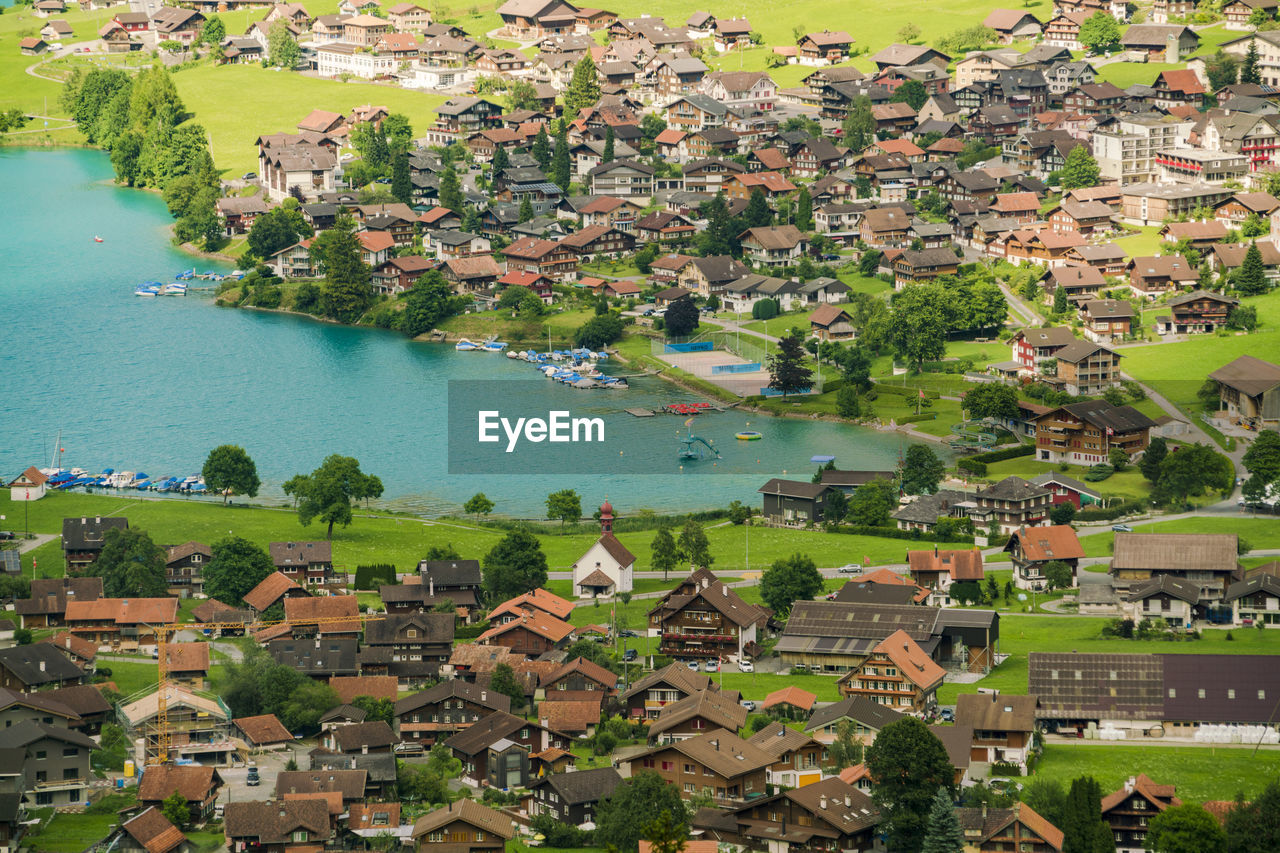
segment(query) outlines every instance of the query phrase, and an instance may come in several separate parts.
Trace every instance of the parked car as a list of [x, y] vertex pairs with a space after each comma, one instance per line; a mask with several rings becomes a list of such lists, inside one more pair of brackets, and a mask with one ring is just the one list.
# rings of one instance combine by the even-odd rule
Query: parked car
[[743, 707], [750, 712], [754, 712], [757, 706], [755, 702], [751, 700], [742, 700], [740, 703], [742, 707]]
[[256, 765], [249, 765], [246, 784], [251, 787], [260, 785], [260, 778], [258, 769]]
[[635, 661], [638, 656], [637, 650], [633, 649], [627, 649], [624, 653], [623, 660], [627, 662]]
[[12, 540], [16, 539], [16, 534], [12, 531], [0, 531], [0, 540]]
[[939, 712], [939, 719], [944, 722], [954, 722], [955, 718], [953, 709], [949, 708], [942, 708]]
[[697, 661], [688, 661], [686, 665], [689, 670], [696, 672], [700, 669]]
[[752, 662], [746, 660], [742, 660], [737, 664], [740, 672], [750, 673], [754, 671], [754, 667]]
[[707, 660], [705, 663], [703, 668], [705, 672], [719, 672], [719, 660]]
[[1133, 532], [1133, 528], [1129, 525], [1125, 524], [1116, 524], [1111, 527], [1112, 531], [1119, 532]]
[[629, 629], [624, 629], [618, 632], [618, 636], [622, 638], [635, 638], [639, 636], [637, 632]]
[[255, 180], [257, 177], [257, 173], [252, 171], [246, 173], [242, 176], [242, 180], [250, 181], [251, 180]]
[[838, 573], [856, 573], [860, 571], [860, 567], [856, 564], [851, 563], [842, 566], [837, 569]]

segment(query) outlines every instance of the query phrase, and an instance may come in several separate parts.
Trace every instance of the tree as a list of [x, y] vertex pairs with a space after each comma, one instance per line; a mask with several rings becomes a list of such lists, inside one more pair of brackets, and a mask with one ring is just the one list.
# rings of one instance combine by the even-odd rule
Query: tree
[[666, 334], [670, 338], [684, 337], [692, 334], [699, 327], [699, 311], [692, 298], [685, 296], [671, 302], [668, 306], [664, 315], [664, 326]]
[[1257, 307], [1253, 305], [1235, 305], [1229, 309], [1226, 323], [1228, 329], [1250, 331], [1256, 329], [1258, 324]]
[[773, 221], [773, 212], [764, 193], [760, 188], [756, 187], [751, 191], [746, 209], [742, 215], [744, 226], [749, 227], [765, 227], [771, 225]]
[[861, 416], [861, 407], [857, 389], [846, 382], [837, 390], [836, 399], [837, 414], [841, 417], [853, 419]]
[[838, 771], [862, 763], [864, 755], [864, 749], [863, 744], [857, 732], [858, 726], [853, 720], [846, 719], [837, 724], [835, 738], [828, 748], [828, 754], [833, 770]]
[[910, 495], [932, 494], [936, 492], [945, 470], [944, 465], [931, 448], [921, 444], [912, 444], [906, 452], [902, 466], [901, 486], [904, 493]]
[[1237, 796], [1234, 806], [1227, 814], [1225, 826], [1227, 841], [1225, 848], [1230, 853], [1268, 853], [1280, 849], [1280, 820], [1276, 819], [1280, 812], [1280, 780], [1272, 779], [1258, 796], [1250, 803], [1245, 802], [1242, 794]]
[[511, 701], [511, 709], [518, 713], [524, 706], [526, 702], [526, 696], [523, 688], [517, 679], [511, 666], [505, 663], [498, 663], [492, 674], [489, 688], [498, 693], [509, 697]]
[[210, 14], [205, 20], [200, 29], [199, 42], [212, 47], [219, 45], [226, 36], [225, 24], [217, 14]]
[[1207, 58], [1205, 68], [1211, 90], [1215, 92], [1223, 87], [1237, 83], [1239, 78], [1239, 63], [1235, 57], [1219, 48], [1217, 52]]
[[522, 196], [518, 211], [518, 221], [521, 223], [530, 222], [534, 217], [534, 212], [530, 195], [526, 194]]
[[656, 533], [650, 545], [652, 570], [661, 570], [665, 581], [670, 570], [676, 567], [680, 557], [674, 537], [672, 535], [669, 527], [664, 525]]
[[1146, 839], [1147, 848], [1155, 853], [1197, 853], [1227, 850], [1227, 834], [1215, 818], [1200, 805], [1188, 803], [1169, 807], [1155, 815], [1149, 823]]
[[812, 197], [807, 187], [802, 187], [797, 194], [795, 220], [796, 227], [803, 231], [814, 231], [814, 226]]
[[352, 520], [352, 504], [358, 500], [377, 496], [382, 490], [380, 479], [361, 472], [359, 462], [354, 458], [334, 454], [329, 456], [309, 475], [298, 474], [286, 481], [283, 491], [296, 499], [299, 521], [304, 527], [317, 519], [327, 524], [326, 539], [332, 539], [334, 524], [349, 526]]
[[1080, 28], [1078, 39], [1081, 45], [1089, 52], [1095, 54], [1106, 52], [1119, 46], [1121, 36], [1118, 24], [1113, 16], [1107, 12], [1096, 12], [1084, 21]]
[[890, 101], [900, 103], [907, 103], [914, 111], [919, 111], [928, 100], [929, 95], [923, 84], [919, 80], [909, 79], [898, 86]]
[[603, 349], [606, 345], [617, 341], [622, 335], [624, 328], [621, 318], [613, 311], [608, 314], [593, 317], [578, 328], [575, 334], [575, 345], [594, 350]]
[[229, 495], [233, 493], [255, 497], [261, 484], [254, 461], [241, 446], [233, 445], [221, 445], [210, 451], [202, 470], [202, 476], [209, 490], [223, 495], [225, 505]]
[[823, 578], [810, 556], [795, 552], [792, 556], [775, 561], [764, 573], [760, 582], [760, 596], [777, 614], [784, 616], [789, 613], [794, 602], [812, 599], [823, 587]]
[[412, 195], [412, 187], [408, 152], [404, 150], [397, 150], [392, 157], [392, 173], [391, 194], [398, 201], [405, 204], [411, 204], [413, 200]]
[[1083, 144], [1077, 146], [1070, 151], [1066, 158], [1064, 167], [1061, 171], [1059, 184], [1065, 189], [1085, 188], [1097, 186], [1100, 175], [1100, 169], [1088, 146]]
[[[556, 136], [555, 147], [552, 155], [551, 174], [551, 179], [564, 193], [568, 194], [571, 178], [569, 148], [567, 140], [567, 132], [563, 124]], [[584, 56], [584, 61], [590, 62], [589, 54]]]
[[170, 823], [180, 830], [186, 828], [190, 822], [190, 810], [185, 796], [175, 788], [174, 792], [163, 800], [161, 806], [161, 813]]
[[1061, 826], [1062, 817], [1066, 804], [1066, 792], [1061, 782], [1037, 776], [1029, 781], [1021, 791], [1021, 801], [1032, 808], [1035, 812], [1055, 826]]
[[793, 331], [778, 340], [778, 352], [768, 356], [770, 376], [768, 387], [781, 392], [784, 400], [789, 393], [809, 390], [812, 386], [812, 377], [813, 371], [804, 364], [804, 359], [807, 354], [800, 336]]
[[350, 704], [357, 708], [365, 711], [365, 722], [385, 722], [389, 724], [394, 724], [394, 704], [389, 698], [360, 695], [353, 698]]
[[953, 301], [939, 284], [910, 284], [894, 295], [891, 310], [890, 342], [898, 354], [919, 370], [925, 361], [941, 359], [945, 353], [948, 309]]
[[1161, 464], [1159, 476], [1155, 484], [1154, 497], [1161, 502], [1184, 504], [1189, 496], [1204, 494], [1208, 490], [1216, 489], [1225, 492], [1234, 484], [1234, 469], [1230, 460], [1205, 445], [1194, 443], [1182, 446], [1176, 453], [1169, 454]]
[[273, 209], [257, 217], [249, 231], [247, 239], [249, 248], [257, 258], [267, 259], [279, 251], [295, 244], [301, 237], [310, 235], [312, 231], [299, 210], [292, 210], [282, 206]]
[[483, 492], [478, 492], [469, 499], [463, 506], [464, 512], [472, 515], [478, 520], [481, 515], [487, 516], [494, 509], [495, 505]]
[[708, 540], [705, 531], [697, 521], [690, 519], [685, 524], [677, 541], [677, 553], [680, 559], [689, 563], [692, 568], [709, 568], [715, 560], [710, 553]]
[[644, 838], [654, 816], [668, 812], [677, 826], [684, 826], [687, 812], [681, 799], [679, 790], [653, 771], [641, 771], [619, 783], [610, 795], [601, 800], [596, 810], [596, 843], [614, 847], [622, 853], [635, 853], [640, 839]]
[[166, 594], [164, 549], [154, 543], [144, 529], [132, 528], [113, 528], [106, 532], [98, 559], [87, 571], [102, 578], [105, 596], [114, 598], [161, 597]]
[[1259, 500], [1266, 496], [1268, 487], [1280, 481], [1280, 434], [1269, 430], [1264, 430], [1259, 433], [1242, 457], [1242, 463], [1250, 475], [1243, 487], [1243, 493], [1246, 498], [1253, 500]]
[[1112, 853], [1115, 847], [1110, 828], [1101, 818], [1101, 790], [1099, 785], [1092, 777], [1081, 777], [1072, 781], [1062, 813], [1060, 827], [1064, 834], [1063, 853]]
[[550, 168], [551, 158], [551, 150], [545, 122], [538, 125], [538, 130], [531, 148], [531, 155], [544, 173]]
[[1071, 523], [1075, 517], [1076, 511], [1075, 505], [1068, 500], [1053, 506], [1050, 511], [1050, 520], [1055, 525], [1067, 525]]
[[563, 525], [567, 522], [577, 523], [582, 517], [581, 499], [577, 492], [571, 489], [566, 489], [548, 494], [546, 500], [547, 518], [551, 520], [560, 519]]
[[401, 329], [412, 337], [431, 331], [444, 319], [460, 311], [461, 298], [455, 297], [449, 284], [438, 270], [430, 270], [418, 278], [409, 291], [405, 299], [405, 309], [401, 314], [399, 323]]
[[843, 125], [844, 139], [854, 152], [860, 152], [874, 142], [877, 123], [872, 111], [872, 103], [868, 95], [857, 95], [851, 101], [848, 114]]
[[1018, 395], [1015, 387], [994, 383], [990, 383], [973, 387], [965, 393], [962, 399], [964, 408], [972, 419], [992, 418], [1000, 420], [1018, 417]]
[[1268, 289], [1264, 263], [1260, 251], [1255, 243], [1251, 243], [1245, 254], [1241, 265], [1234, 275], [1233, 280], [1234, 287], [1243, 295], [1250, 296], [1265, 293]]
[[1044, 565], [1044, 572], [1048, 588], [1052, 590], [1057, 589], [1068, 589], [1072, 587], [1073, 575], [1070, 565], [1060, 560], [1054, 560]]
[[325, 279], [321, 293], [321, 309], [325, 315], [345, 323], [354, 323], [367, 309], [373, 298], [370, 267], [363, 262], [363, 249], [355, 234], [355, 223], [348, 217], [339, 218], [333, 227], [321, 233], [312, 244], [311, 255], [322, 264], [325, 270]]
[[440, 205], [454, 212], [462, 212], [464, 201], [459, 179], [457, 174], [451, 165], [447, 165], [443, 170], [440, 176], [438, 193]]
[[[505, 147], [498, 145], [495, 148], [491, 163], [491, 173], [495, 178], [510, 166], [509, 156]], [[533, 85], [523, 81], [518, 81], [525, 85]]]
[[[664, 809], [644, 830], [644, 839], [649, 842], [650, 853], [682, 853], [689, 839], [689, 832], [688, 827], [682, 819], [675, 818], [669, 809]], [[681, 816], [685, 815], [682, 810]]]
[[896, 506], [896, 490], [889, 480], [882, 478], [876, 478], [858, 487], [850, 499], [846, 515], [851, 523], [862, 526], [879, 527], [888, 526], [890, 522], [890, 515]]
[[866, 764], [873, 783], [872, 795], [884, 819], [882, 826], [887, 831], [890, 849], [919, 850], [924, 839], [933, 802], [940, 788], [949, 796], [954, 792], [954, 769], [942, 743], [923, 722], [913, 717], [905, 717], [882, 728], [866, 752]]
[[612, 125], [607, 125], [602, 154], [602, 163], [611, 163], [615, 158], [615, 135]]
[[1152, 437], [1137, 466], [1144, 478], [1153, 483], [1158, 480], [1161, 465], [1168, 453], [1166, 440], [1162, 437]]
[[1244, 61], [1240, 68], [1240, 84], [1261, 84], [1262, 80], [1259, 65], [1259, 55], [1256, 37], [1250, 40]]
[[547, 560], [536, 537], [527, 528], [521, 527], [511, 531], [484, 556], [483, 563], [483, 579], [486, 596], [490, 601], [499, 602], [545, 586], [547, 579]]
[[897, 34], [899, 41], [903, 43], [908, 44], [912, 42], [920, 36], [921, 32], [919, 27], [913, 23], [909, 23], [900, 28]]
[[209, 597], [235, 607], [243, 605], [243, 597], [274, 571], [274, 565], [268, 553], [255, 543], [240, 537], [230, 536], [212, 544], [212, 558], [202, 571], [204, 591]]
[[292, 70], [296, 67], [301, 56], [301, 50], [291, 31], [287, 20], [280, 18], [271, 24], [268, 31], [268, 51], [269, 61], [271, 65], [287, 70]]
[[1069, 309], [1068, 295], [1066, 289], [1063, 285], [1059, 284], [1054, 293], [1053, 312], [1059, 314], [1065, 314]]
[[929, 814], [921, 853], [962, 853], [964, 847], [963, 834], [951, 798], [945, 788], [940, 788], [934, 798]]
[[601, 95], [597, 68], [588, 51], [576, 65], [568, 88], [563, 96], [567, 120], [576, 119], [583, 108], [593, 107], [599, 102]]

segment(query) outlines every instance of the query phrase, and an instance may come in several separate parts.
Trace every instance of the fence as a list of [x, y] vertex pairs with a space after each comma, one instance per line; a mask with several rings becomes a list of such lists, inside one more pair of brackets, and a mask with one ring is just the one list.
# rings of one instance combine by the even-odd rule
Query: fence
[[713, 342], [709, 341], [693, 341], [682, 343], [668, 343], [664, 345], [664, 353], [682, 353], [711, 351], [715, 348]]
[[711, 374], [728, 374], [751, 373], [757, 372], [763, 369], [762, 365], [758, 362], [746, 362], [748, 363], [715, 365], [711, 369]]

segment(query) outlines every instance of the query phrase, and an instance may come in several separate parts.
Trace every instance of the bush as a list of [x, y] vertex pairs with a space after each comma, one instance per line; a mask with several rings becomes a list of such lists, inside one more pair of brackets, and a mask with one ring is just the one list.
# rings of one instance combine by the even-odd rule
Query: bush
[[987, 473], [987, 467], [986, 463], [975, 458], [961, 458], [957, 464], [957, 469], [968, 473], [978, 477], [985, 477]]
[[356, 590], [375, 591], [382, 585], [390, 585], [396, 583], [396, 573], [395, 566], [390, 564], [378, 564], [374, 565], [357, 565], [353, 584]]
[[1115, 470], [1110, 464], [1103, 463], [1092, 466], [1088, 469], [1084, 475], [1083, 479], [1087, 482], [1099, 482], [1107, 479], [1114, 474]]
[[977, 454], [969, 458], [990, 464], [1011, 459], [1034, 455], [1035, 451], [1034, 445], [1021, 445]]
[[1102, 521], [1111, 520], [1140, 511], [1142, 507], [1131, 502], [1123, 501], [1117, 501], [1106, 507], [1092, 505], [1080, 509], [1075, 516], [1075, 521]]
[[948, 536], [941, 536], [936, 533], [926, 533], [919, 530], [902, 530], [895, 527], [881, 527], [858, 525], [839, 524], [831, 527], [828, 531], [842, 534], [859, 535], [906, 540], [949, 542], [972, 542], [972, 535], [964, 534]]

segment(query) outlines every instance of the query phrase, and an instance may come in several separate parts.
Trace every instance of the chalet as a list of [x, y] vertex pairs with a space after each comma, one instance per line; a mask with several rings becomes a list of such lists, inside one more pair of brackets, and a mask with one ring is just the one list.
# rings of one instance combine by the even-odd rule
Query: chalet
[[559, 244], [560, 249], [575, 253], [576, 262], [588, 262], [594, 259], [605, 258], [616, 258], [634, 250], [635, 238], [627, 232], [605, 225], [591, 225], [560, 239]]
[[513, 652], [536, 657], [553, 649], [562, 648], [570, 642], [574, 634], [573, 626], [539, 610], [532, 609], [523, 611], [519, 617], [491, 628], [476, 640], [477, 644], [502, 645]]
[[195, 765], [153, 765], [146, 768], [138, 784], [137, 795], [138, 803], [144, 807], [162, 808], [164, 800], [172, 796], [175, 791], [186, 801], [192, 824], [202, 823], [212, 817], [219, 791], [225, 782], [215, 768]]
[[63, 518], [61, 545], [64, 556], [65, 566], [69, 574], [81, 574], [96, 561], [104, 545], [108, 533], [113, 530], [128, 530], [128, 520], [122, 517], [98, 517]]
[[1023, 853], [1059, 853], [1063, 849], [1064, 833], [1024, 803], [1016, 803], [1012, 808], [960, 807], [956, 809], [966, 849], [982, 853], [996, 853], [1007, 850], [1017, 850]]
[[93, 777], [90, 767], [90, 753], [96, 750], [96, 742], [82, 732], [26, 720], [5, 728], [6, 774], [11, 780], [14, 774], [24, 781], [5, 781], [18, 789], [6, 794], [25, 794], [36, 806], [68, 807], [84, 803]]
[[902, 719], [904, 715], [893, 709], [866, 696], [858, 695], [848, 695], [836, 702], [827, 704], [813, 712], [804, 728], [805, 733], [810, 733], [822, 743], [829, 744], [836, 740], [842, 728], [847, 726], [854, 740], [868, 746], [882, 728]]
[[1242, 419], [1257, 426], [1275, 428], [1280, 422], [1280, 367], [1249, 355], [1244, 355], [1210, 373], [1208, 377], [1217, 383], [1219, 390], [1219, 409], [1227, 412], [1230, 417]]
[[156, 643], [156, 629], [152, 626], [176, 622], [179, 602], [176, 598], [99, 598], [92, 601], [71, 601], [67, 602], [65, 619], [69, 631], [75, 635], [99, 644], [128, 649], [137, 649], [140, 645]]
[[785, 267], [794, 265], [805, 252], [808, 243], [804, 235], [793, 225], [749, 228], [737, 237], [743, 247], [745, 255], [756, 265], [767, 267]]
[[641, 772], [654, 772], [685, 795], [701, 790], [719, 805], [729, 806], [741, 804], [766, 792], [767, 769], [773, 764], [773, 756], [728, 731], [719, 729], [691, 738], [674, 741], [637, 754], [626, 759], [631, 775]]
[[1156, 330], [1159, 335], [1210, 333], [1226, 325], [1231, 312], [1240, 304], [1236, 298], [1204, 290], [1196, 290], [1189, 293], [1178, 294], [1164, 304], [1170, 311], [1170, 315], [1158, 315], [1156, 319]]
[[1135, 582], [1130, 585], [1130, 590], [1125, 600], [1131, 605], [1129, 609], [1135, 622], [1151, 621], [1164, 624], [1173, 629], [1191, 628], [1196, 619], [1204, 616], [1204, 611], [1199, 607], [1201, 600], [1199, 585], [1195, 582], [1172, 577], [1167, 574], [1144, 581]]
[[1238, 227], [1252, 216], [1267, 220], [1280, 208], [1280, 200], [1265, 192], [1239, 192], [1233, 198], [1218, 205], [1215, 211], [1215, 219], [1225, 223], [1232, 227]]
[[747, 710], [738, 701], [736, 692], [703, 690], [662, 707], [657, 716], [648, 726], [648, 737], [652, 742], [667, 743], [695, 737], [709, 731], [722, 730], [736, 732], [746, 724]]
[[1147, 849], [1146, 838], [1149, 821], [1154, 816], [1171, 806], [1181, 805], [1181, 800], [1175, 796], [1175, 785], [1158, 785], [1143, 773], [1127, 778], [1121, 789], [1103, 797], [1101, 803], [1102, 819], [1110, 828], [1115, 841], [1116, 850], [1122, 853], [1141, 853]]
[[949, 606], [951, 599], [947, 593], [954, 582], [981, 582], [985, 576], [981, 551], [975, 549], [941, 550], [935, 545], [933, 550], [907, 551], [908, 570], [913, 581], [920, 587], [931, 591], [929, 603], [940, 606]]
[[1149, 432], [1156, 423], [1131, 406], [1114, 406], [1102, 400], [1091, 400], [1060, 406], [1036, 418], [1036, 455], [1039, 460], [1084, 465], [1106, 463], [1112, 449], [1122, 449], [1131, 460], [1137, 458], [1149, 444]]
[[1120, 378], [1119, 362], [1122, 355], [1099, 344], [1088, 341], [1078, 340], [1064, 347], [1055, 354], [1057, 366], [1051, 383], [1060, 386], [1070, 394], [1080, 396], [1088, 396], [1100, 394], [1107, 389], [1118, 385]]
[[454, 640], [454, 613], [420, 613], [389, 614], [382, 620], [372, 621], [365, 625], [362, 655], [384, 649], [388, 658], [386, 673], [403, 686], [410, 687], [438, 677], [440, 668], [449, 661]]
[[998, 34], [1002, 43], [1009, 44], [1015, 41], [1036, 38], [1042, 33], [1042, 23], [1032, 15], [1024, 10], [993, 9], [984, 20], [983, 25], [992, 29]]
[[510, 697], [468, 682], [456, 679], [447, 679], [428, 689], [396, 701], [394, 711], [395, 730], [403, 741], [419, 741], [427, 746], [446, 739], [492, 713], [510, 712]]
[[1176, 62], [1198, 49], [1200, 36], [1188, 26], [1181, 25], [1141, 24], [1129, 27], [1121, 39], [1121, 46], [1130, 51], [1140, 51], [1146, 54], [1150, 61], [1161, 62], [1169, 61]]
[[1054, 363], [1058, 352], [1077, 340], [1069, 328], [1060, 326], [1056, 327], [1022, 329], [1013, 335], [1010, 342], [1012, 360], [1022, 365], [1021, 372], [1026, 375], [1035, 375], [1045, 370], [1044, 365]]
[[1101, 202], [1079, 202], [1064, 200], [1049, 210], [1046, 216], [1052, 230], [1060, 232], [1074, 232], [1085, 235], [1097, 235], [1111, 230], [1113, 211], [1109, 206]]
[[1118, 589], [1125, 591], [1139, 583], [1163, 577], [1189, 581], [1199, 588], [1199, 602], [1207, 605], [1221, 603], [1229, 586], [1239, 578], [1236, 548], [1237, 536], [1233, 534], [1149, 534], [1117, 533], [1110, 573]]
[[295, 580], [278, 571], [265, 578], [248, 593], [244, 594], [244, 603], [258, 616], [277, 603], [289, 597], [309, 595]]
[[488, 617], [491, 627], [518, 620], [526, 612], [539, 611], [561, 620], [567, 620], [574, 609], [573, 603], [540, 588], [504, 602], [496, 607], [489, 613]]
[[1079, 559], [1085, 555], [1073, 528], [1068, 525], [1051, 525], [1027, 528], [1021, 527], [1011, 533], [1003, 551], [1009, 554], [1014, 568], [1013, 579], [1018, 589], [1044, 590], [1047, 584], [1044, 568], [1051, 562], [1064, 562], [1071, 570], [1072, 585], [1074, 586]]
[[917, 45], [893, 44], [872, 55], [869, 60], [881, 71], [894, 67], [914, 66], [928, 63], [942, 67], [946, 67], [951, 61], [951, 57], [927, 46]]
[[[636, 682], [622, 694], [621, 699], [626, 708], [627, 718], [635, 720], [652, 720], [657, 718], [663, 707], [700, 692], [719, 690], [718, 686], [708, 676], [690, 670], [677, 661], [666, 667], [648, 674]], [[694, 573], [673, 595], [678, 594], [681, 588], [696, 588], [698, 584], [693, 578], [701, 575], [712, 576], [710, 572], [704, 569]]]
[[66, 658], [51, 643], [34, 643], [0, 650], [0, 688], [21, 693], [80, 684], [87, 679], [83, 669]]
[[1095, 343], [1118, 343], [1133, 333], [1133, 320], [1138, 314], [1134, 307], [1124, 300], [1086, 300], [1079, 303], [1079, 316], [1084, 336]]
[[360, 667], [357, 655], [358, 641], [352, 637], [337, 637], [331, 636], [323, 639], [272, 639], [267, 644], [267, 649], [276, 662], [305, 673], [309, 678], [326, 681], [335, 676], [356, 676]]
[[744, 602], [738, 594], [708, 571], [702, 570], [691, 575], [648, 612], [649, 636], [660, 637], [662, 653], [677, 655], [683, 658], [740, 659], [745, 655], [753, 654], [757, 643], [764, 638], [770, 614], [765, 608]]
[[224, 833], [230, 847], [261, 849], [266, 853], [302, 853], [324, 843], [330, 836], [329, 806], [323, 798], [285, 800], [276, 802], [245, 800], [226, 803], [224, 814]]
[[323, 584], [333, 577], [333, 567], [331, 543], [327, 541], [305, 541], [303, 542], [273, 542], [269, 544], [269, 553], [276, 571], [299, 584], [306, 585]]
[[669, 211], [655, 211], [635, 221], [632, 229], [638, 242], [646, 244], [653, 243], [664, 246], [668, 246], [685, 243], [692, 239], [697, 233], [697, 228], [689, 219]]
[[519, 271], [546, 276], [554, 281], [563, 281], [576, 277], [578, 271], [579, 255], [570, 247], [560, 242], [536, 238], [522, 238], [511, 243], [504, 251], [508, 271]]
[[930, 711], [936, 704], [936, 690], [943, 680], [946, 672], [905, 631], [899, 628], [870, 650], [869, 656], [842, 676], [837, 683], [844, 696], [861, 696], [904, 713], [921, 713]]
[[723, 188], [727, 197], [731, 199], [749, 200], [752, 194], [758, 191], [764, 194], [767, 200], [775, 201], [796, 191], [796, 186], [782, 174], [775, 172], [754, 172], [730, 176], [724, 181]]
[[917, 249], [904, 249], [893, 264], [895, 288], [899, 290], [909, 284], [915, 284], [928, 281], [942, 275], [953, 275], [957, 273], [960, 261], [955, 252], [948, 248]]
[[704, 79], [702, 86], [704, 92], [719, 101], [736, 110], [768, 112], [774, 108], [776, 102], [778, 86], [766, 72], [740, 72], [718, 71], [707, 75]]
[[700, 296], [722, 295], [730, 284], [751, 272], [750, 268], [728, 255], [693, 258], [683, 269], [678, 277], [679, 285], [685, 290]]
[[86, 577], [36, 578], [31, 579], [31, 596], [27, 599], [19, 599], [14, 602], [15, 613], [21, 618], [22, 626], [29, 629], [61, 626], [64, 622], [68, 602], [97, 600], [103, 593], [102, 577]]
[[232, 724], [252, 750], [257, 751], [282, 749], [294, 743], [294, 737], [273, 713], [233, 719]]
[[1123, 248], [1112, 242], [1094, 245], [1082, 245], [1073, 247], [1067, 250], [1066, 259], [1067, 263], [1091, 266], [1100, 271], [1106, 276], [1117, 276], [1123, 274], [1129, 257]]
[[1232, 607], [1233, 623], [1238, 626], [1258, 626], [1266, 628], [1280, 626], [1280, 575], [1275, 574], [1263, 567], [1252, 572], [1243, 579], [1230, 585], [1224, 598], [1224, 603]]
[[569, 739], [543, 725], [525, 720], [507, 713], [496, 710], [443, 742], [463, 764], [463, 778], [500, 787], [525, 787], [530, 779], [530, 756], [551, 748], [569, 749]]
[[783, 790], [734, 809], [713, 823], [701, 813], [693, 820], [693, 826], [707, 832], [732, 830], [736, 838], [756, 849], [765, 848], [772, 841], [801, 826], [814, 831], [815, 837], [807, 842], [785, 841], [786, 849], [795, 851], [820, 849], [818, 838], [828, 839], [839, 850], [868, 851], [875, 848], [881, 817], [877, 807], [866, 793], [840, 778], [832, 777], [789, 790]]
[[599, 801], [609, 796], [622, 781], [621, 776], [614, 767], [601, 767], [569, 773], [555, 773], [545, 776], [531, 784], [531, 802], [530, 813], [534, 815], [548, 815], [554, 820], [573, 825], [593, 822]]
[[206, 17], [198, 11], [170, 6], [162, 6], [155, 11], [151, 21], [151, 25], [159, 41], [171, 40], [186, 45], [193, 43], [199, 34]]
[[966, 507], [968, 516], [978, 528], [997, 530], [1003, 534], [1008, 534], [1020, 527], [1046, 524], [1052, 496], [1048, 490], [1016, 476], [1010, 476], [994, 484], [978, 490], [971, 497], [971, 506]]
[[1035, 696], [1016, 696], [997, 693], [985, 694], [969, 694], [957, 698], [955, 721], [957, 727], [967, 727], [973, 730], [971, 760], [991, 765], [995, 764], [1016, 766], [1025, 774], [1036, 728], [1035, 711], [1038, 703]]

